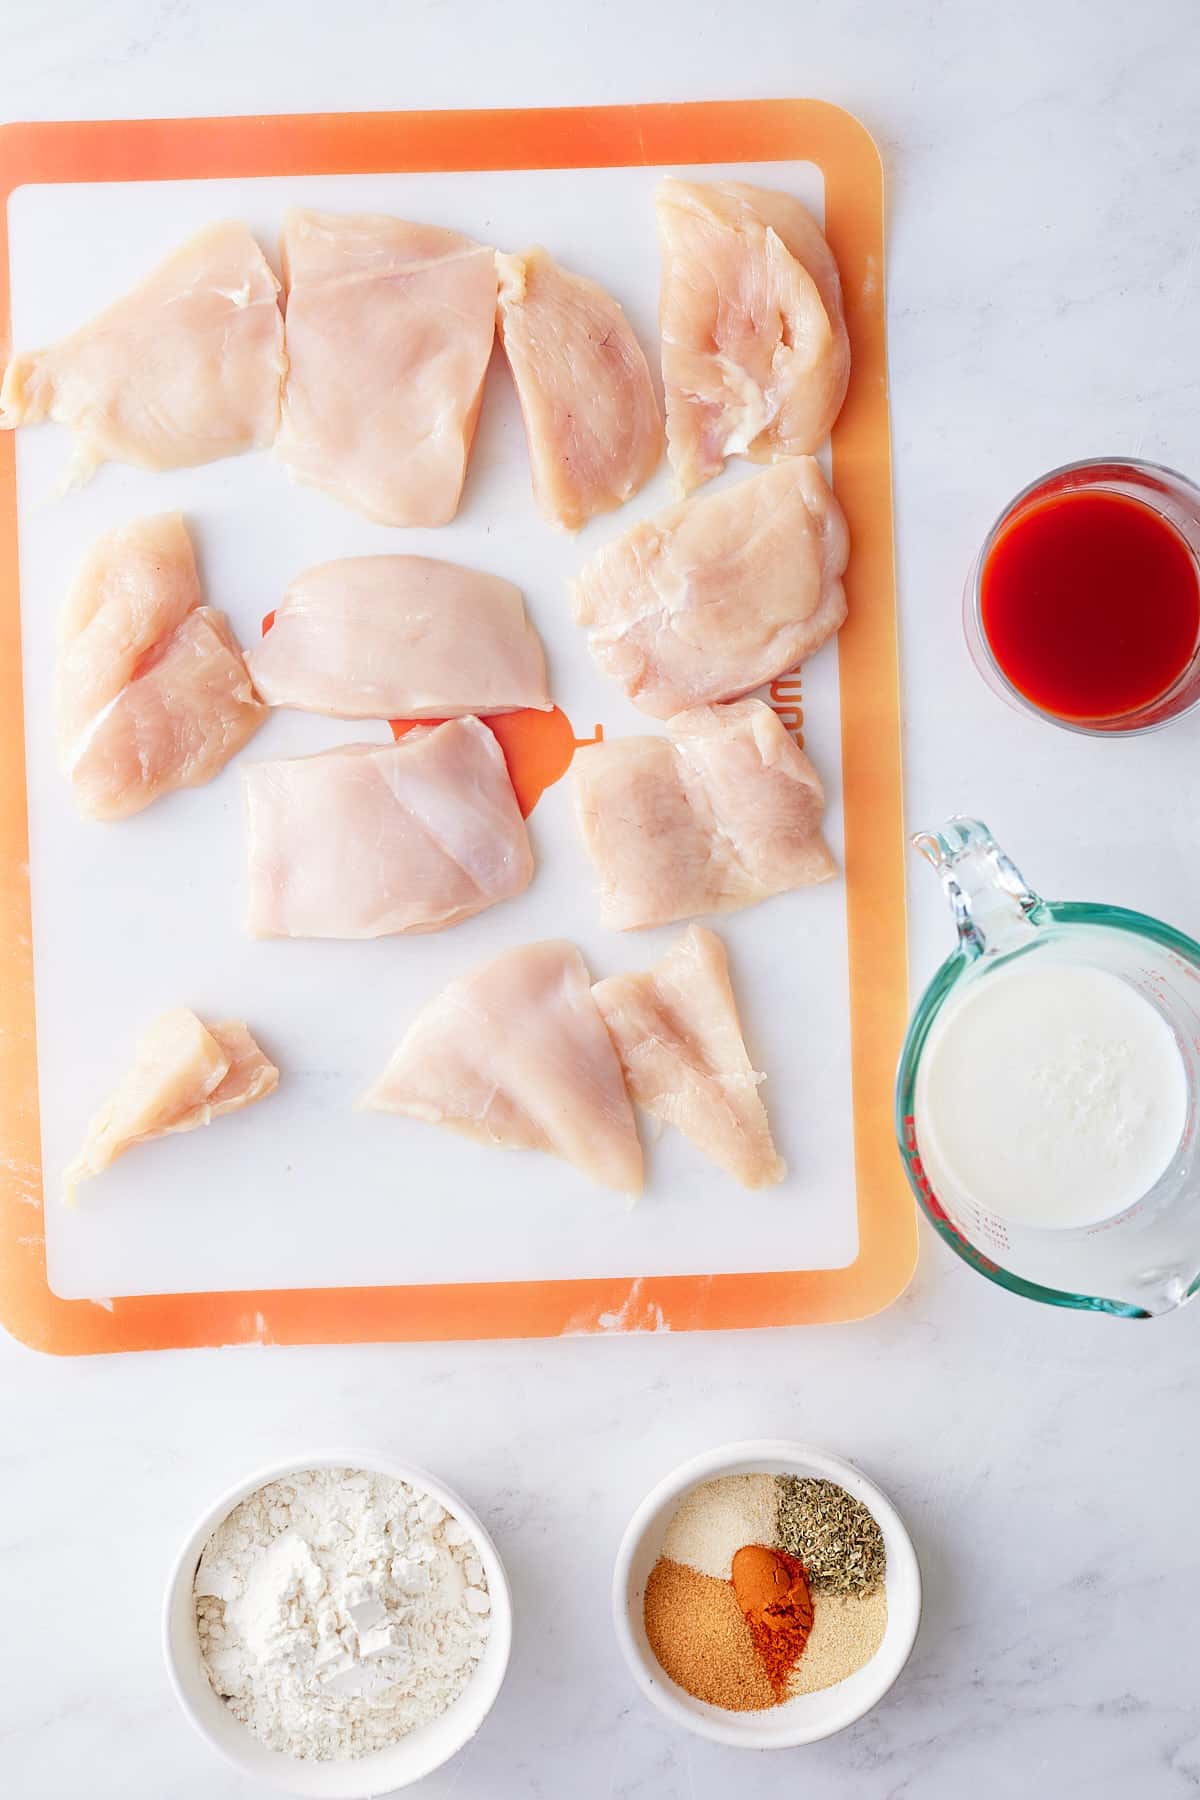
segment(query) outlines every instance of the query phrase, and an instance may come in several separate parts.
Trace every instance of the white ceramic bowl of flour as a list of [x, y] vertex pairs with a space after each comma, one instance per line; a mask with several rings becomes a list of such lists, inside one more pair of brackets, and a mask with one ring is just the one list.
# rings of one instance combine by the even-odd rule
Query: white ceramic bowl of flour
[[[447, 1762], [477, 1733], [497, 1697], [507, 1669], [512, 1635], [511, 1593], [499, 1554], [481, 1521], [463, 1499], [423, 1469], [380, 1456], [352, 1451], [298, 1459], [258, 1472], [218, 1499], [197, 1523], [180, 1550], [169, 1579], [164, 1612], [164, 1650], [171, 1683], [186, 1715], [209, 1744], [244, 1774], [279, 1791], [318, 1800], [372, 1800], [413, 1784]], [[203, 1659], [196, 1623], [194, 1584], [200, 1558], [213, 1533], [239, 1504], [265, 1485], [306, 1470], [353, 1469], [402, 1481], [436, 1501], [468, 1530], [491, 1598], [491, 1626], [483, 1653], [458, 1698], [437, 1719], [417, 1727], [390, 1747], [350, 1759], [322, 1761], [288, 1756], [259, 1740], [212, 1688]]]
[[[632, 1518], [619, 1549], [614, 1572], [612, 1599], [615, 1630], [627, 1663], [641, 1691], [667, 1718], [699, 1735], [724, 1744], [751, 1749], [792, 1748], [824, 1739], [856, 1722], [881, 1700], [899, 1676], [911, 1652], [920, 1620], [921, 1590], [919, 1570], [911, 1539], [897, 1511], [881, 1490], [851, 1463], [823, 1451], [783, 1440], [752, 1440], [704, 1453], [676, 1469], [649, 1493]], [[735, 1712], [697, 1699], [669, 1678], [650, 1647], [644, 1624], [645, 1586], [661, 1552], [669, 1525], [688, 1491], [715, 1478], [752, 1474], [791, 1475], [831, 1480], [867, 1507], [882, 1531], [886, 1560], [887, 1621], [882, 1641], [866, 1664], [835, 1684], [759, 1711]]]

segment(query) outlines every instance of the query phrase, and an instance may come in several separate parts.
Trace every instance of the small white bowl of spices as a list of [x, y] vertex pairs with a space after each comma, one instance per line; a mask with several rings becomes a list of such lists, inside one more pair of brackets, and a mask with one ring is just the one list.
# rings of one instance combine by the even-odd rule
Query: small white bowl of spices
[[881, 1700], [899, 1676], [914, 1644], [922, 1608], [919, 1570], [910, 1537], [892, 1503], [855, 1465], [824, 1452], [782, 1440], [755, 1440], [709, 1452], [677, 1468], [648, 1495], [631, 1520], [618, 1552], [613, 1581], [614, 1624], [626, 1660], [641, 1691], [672, 1721], [720, 1743], [756, 1749], [793, 1747], [821, 1740], [856, 1722]]
[[416, 1782], [446, 1762], [475, 1735], [494, 1703], [505, 1675], [511, 1642], [511, 1598], [500, 1556], [481, 1522], [461, 1498], [420, 1468], [372, 1455], [324, 1455], [266, 1470], [221, 1497], [189, 1533], [172, 1570], [165, 1603], [164, 1646], [171, 1683], [188, 1718], [208, 1743], [245, 1774], [278, 1790], [316, 1800], [373, 1800]]

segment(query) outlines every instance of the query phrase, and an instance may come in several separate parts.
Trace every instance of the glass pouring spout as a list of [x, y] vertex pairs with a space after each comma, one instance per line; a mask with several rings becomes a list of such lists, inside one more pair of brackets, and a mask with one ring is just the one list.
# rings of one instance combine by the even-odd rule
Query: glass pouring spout
[[956, 814], [937, 831], [916, 833], [911, 841], [938, 874], [952, 910], [963, 951], [971, 957], [1009, 954], [1033, 937], [1043, 920], [1044, 904], [981, 821]]

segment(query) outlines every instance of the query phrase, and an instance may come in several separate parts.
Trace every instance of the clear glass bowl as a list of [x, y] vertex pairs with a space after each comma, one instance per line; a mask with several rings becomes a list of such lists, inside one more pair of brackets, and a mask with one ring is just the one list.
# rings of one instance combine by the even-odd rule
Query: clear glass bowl
[[1181, 474], [1169, 468], [1131, 458], [1106, 457], [1069, 463], [1034, 480], [1005, 507], [987, 534], [966, 582], [963, 603], [964, 631], [973, 661], [991, 690], [1015, 708], [1062, 729], [1101, 738], [1135, 736], [1161, 728], [1200, 704], [1200, 641], [1189, 664], [1170, 688], [1133, 712], [1094, 721], [1068, 719], [1038, 706], [1011, 682], [993, 655], [982, 620], [982, 574], [996, 541], [1018, 516], [1056, 494], [1109, 491], [1146, 504], [1174, 528], [1190, 550], [1200, 582], [1200, 489]]

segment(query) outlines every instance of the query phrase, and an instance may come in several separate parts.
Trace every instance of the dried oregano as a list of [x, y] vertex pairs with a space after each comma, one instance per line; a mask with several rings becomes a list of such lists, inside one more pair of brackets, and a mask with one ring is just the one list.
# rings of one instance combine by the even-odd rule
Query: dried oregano
[[828, 1479], [777, 1476], [777, 1529], [779, 1546], [804, 1563], [812, 1589], [829, 1593], [866, 1594], [877, 1587], [885, 1574], [885, 1549], [879, 1525], [866, 1506]]

